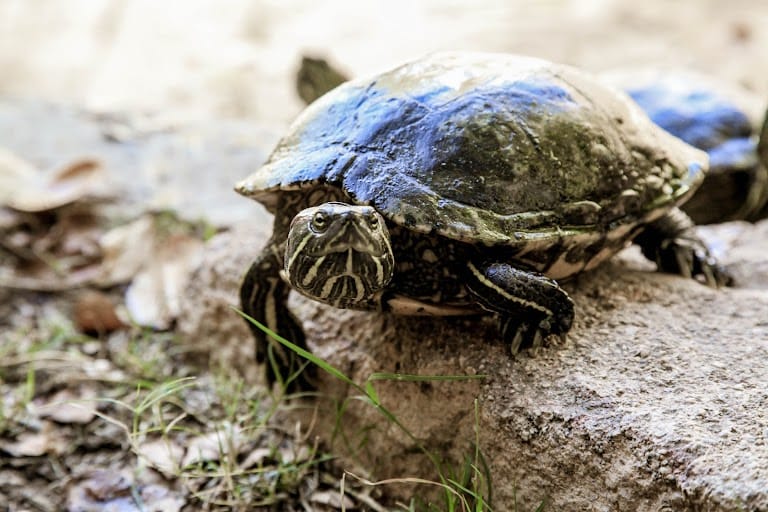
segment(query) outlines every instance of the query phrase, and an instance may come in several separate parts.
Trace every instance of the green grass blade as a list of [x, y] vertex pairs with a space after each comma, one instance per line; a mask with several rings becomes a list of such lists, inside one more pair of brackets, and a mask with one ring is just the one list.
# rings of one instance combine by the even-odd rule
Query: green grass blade
[[300, 356], [308, 360], [333, 376], [354, 387], [361, 392], [366, 391], [358, 385], [342, 372], [333, 366], [303, 348], [284, 338], [237, 308], [232, 308], [240, 315], [270, 337]]
[[381, 402], [370, 378], [365, 384], [366, 394], [376, 406], [380, 406]]

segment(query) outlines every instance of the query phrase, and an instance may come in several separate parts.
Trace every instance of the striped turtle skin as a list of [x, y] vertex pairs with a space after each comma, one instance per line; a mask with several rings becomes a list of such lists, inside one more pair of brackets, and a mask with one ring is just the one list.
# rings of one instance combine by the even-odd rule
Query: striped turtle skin
[[[701, 183], [708, 165], [707, 155], [658, 128], [626, 95], [573, 68], [522, 56], [475, 53], [438, 53], [377, 75], [347, 82], [315, 101], [297, 118], [265, 164], [236, 186], [237, 192], [261, 202], [275, 216], [272, 236], [246, 274], [241, 287], [241, 305], [247, 314], [301, 347], [306, 347], [303, 329], [285, 304], [290, 290], [335, 307], [404, 314], [449, 315], [487, 313], [497, 319], [500, 339], [514, 352], [526, 347], [541, 345], [549, 335], [564, 337], [573, 324], [574, 303], [557, 282], [597, 266], [635, 239], [662, 270], [698, 278], [715, 287], [728, 280], [694, 232], [690, 219], [678, 209]], [[301, 364], [253, 326], [258, 361], [269, 361], [266, 377], [300, 388], [312, 387], [312, 372], [295, 373]]]

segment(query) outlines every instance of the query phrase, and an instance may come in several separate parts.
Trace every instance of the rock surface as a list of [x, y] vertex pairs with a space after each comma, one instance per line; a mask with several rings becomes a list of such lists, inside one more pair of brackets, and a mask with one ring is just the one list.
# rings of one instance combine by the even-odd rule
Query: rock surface
[[[764, 255], [768, 248], [768, 221], [757, 225], [727, 224], [705, 233], [727, 251], [724, 260], [737, 277], [739, 287], [717, 291], [675, 276], [658, 274], [631, 248], [618, 259], [565, 285], [577, 303], [577, 321], [568, 342], [511, 358], [497, 342], [491, 324], [479, 318], [428, 319], [333, 310], [294, 296], [291, 303], [303, 321], [313, 351], [361, 384], [375, 371], [430, 375], [484, 374], [484, 380], [422, 383], [382, 381], [373, 383], [384, 406], [392, 410], [411, 433], [432, 452], [455, 462], [471, 454], [477, 425], [481, 448], [490, 469], [495, 510], [511, 510], [515, 494], [519, 510], [533, 510], [545, 499], [550, 510], [708, 510], [763, 510], [768, 508], [768, 276]], [[336, 451], [347, 449], [346, 468], [371, 468], [373, 478], [410, 477], [435, 478], [434, 469], [409, 437], [365, 403], [351, 400], [343, 415], [337, 412], [338, 403], [360, 393], [324, 374], [316, 407], [300, 416], [308, 426], [313, 418], [316, 433]], [[245, 325], [231, 309], [243, 271], [264, 242], [265, 229], [243, 228], [216, 238], [187, 298], [181, 327], [190, 338], [215, 340], [216, 348], [229, 339], [242, 369], [252, 344]], [[407, 495], [427, 490], [406, 485], [397, 491]], [[479, 403], [476, 421], [473, 399]]]

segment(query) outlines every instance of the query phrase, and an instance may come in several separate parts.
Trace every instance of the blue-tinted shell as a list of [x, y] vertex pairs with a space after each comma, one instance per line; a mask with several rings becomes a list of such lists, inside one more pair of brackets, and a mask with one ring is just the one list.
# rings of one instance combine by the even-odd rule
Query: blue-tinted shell
[[711, 169], [722, 168], [746, 168], [756, 165], [756, 139], [753, 132], [753, 127], [748, 115], [725, 94], [712, 87], [682, 76], [668, 74], [649, 83], [627, 87], [626, 91], [633, 100], [637, 102], [655, 123], [686, 142], [709, 153]]
[[693, 197], [684, 206], [685, 211], [698, 223], [705, 224], [737, 219], [757, 219], [765, 216], [758, 213], [768, 200], [768, 169], [758, 163], [758, 141], [752, 121], [745, 108], [748, 94], [744, 91], [742, 101], [736, 102], [736, 92], [710, 78], [689, 72], [658, 72], [652, 73], [626, 73], [617, 75], [626, 91], [640, 106], [656, 124], [688, 143], [707, 152], [710, 158], [710, 171], [705, 181]]
[[342, 190], [356, 203], [372, 205], [390, 221], [420, 232], [436, 233], [453, 239], [489, 244], [513, 244], [536, 240], [556, 240], [565, 236], [647, 221], [684, 200], [703, 178], [708, 156], [656, 127], [626, 95], [609, 88], [577, 70], [541, 60], [510, 55], [467, 53], [437, 53], [379, 75], [343, 84], [310, 105], [294, 123], [263, 167], [237, 185], [238, 192], [256, 199], [275, 212], [277, 193], [325, 184]]

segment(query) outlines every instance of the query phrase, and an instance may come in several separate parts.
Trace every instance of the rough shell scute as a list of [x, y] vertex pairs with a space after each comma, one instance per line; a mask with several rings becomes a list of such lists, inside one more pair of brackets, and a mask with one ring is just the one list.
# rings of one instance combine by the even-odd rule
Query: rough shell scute
[[[645, 221], [684, 199], [699, 184], [707, 165], [706, 155], [660, 130], [624, 95], [571, 68], [532, 58], [496, 54], [442, 53], [418, 60], [371, 79], [360, 79], [341, 86], [306, 108], [264, 166], [238, 186], [239, 191], [275, 209], [277, 193], [323, 183], [340, 189], [355, 202], [370, 204], [392, 222], [420, 232], [434, 232], [454, 239], [491, 245], [545, 242], [601, 230], [601, 226]], [[625, 201], [627, 190], [636, 201]]]

